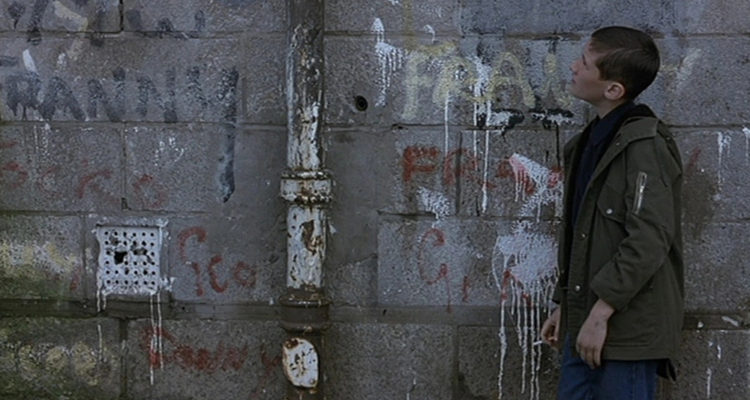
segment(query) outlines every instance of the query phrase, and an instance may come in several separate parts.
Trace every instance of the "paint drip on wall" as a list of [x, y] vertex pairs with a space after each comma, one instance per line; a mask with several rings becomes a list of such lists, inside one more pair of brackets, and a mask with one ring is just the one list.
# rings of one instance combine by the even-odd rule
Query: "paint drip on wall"
[[394, 73], [403, 67], [405, 56], [405, 51], [385, 42], [385, 29], [381, 18], [376, 18], [373, 23], [372, 30], [376, 35], [376, 42], [375, 49], [379, 62], [379, 69], [380, 75], [379, 80], [380, 90], [376, 102], [376, 106], [383, 106], [386, 102], [386, 92], [391, 82], [391, 78]]
[[516, 201], [522, 201], [521, 215], [536, 215], [535, 220], [523, 220], [515, 223], [510, 234], [498, 236], [493, 250], [492, 269], [497, 287], [500, 291], [501, 299], [500, 329], [499, 334], [501, 349], [498, 379], [499, 400], [503, 395], [503, 378], [505, 371], [505, 359], [508, 353], [508, 335], [506, 331], [506, 318], [510, 318], [515, 327], [517, 342], [522, 354], [521, 377], [521, 393], [528, 393], [530, 399], [540, 399], [539, 374], [542, 354], [541, 343], [535, 341], [539, 334], [541, 326], [548, 313], [546, 307], [552, 297], [557, 277], [556, 262], [557, 245], [553, 234], [545, 234], [540, 219], [541, 207], [553, 205], [557, 216], [561, 212], [562, 184], [559, 173], [516, 153], [508, 159], [515, 177]]

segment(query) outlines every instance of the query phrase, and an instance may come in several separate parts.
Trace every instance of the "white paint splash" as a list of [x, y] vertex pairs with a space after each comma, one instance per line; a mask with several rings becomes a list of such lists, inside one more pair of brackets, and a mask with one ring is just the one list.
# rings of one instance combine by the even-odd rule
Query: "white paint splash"
[[59, 18], [68, 20], [72, 22], [76, 28], [84, 27], [88, 25], [88, 20], [84, 17], [77, 13], [73, 11], [67, 7], [59, 1], [55, 1], [51, 4], [53, 5], [55, 15]]
[[745, 137], [745, 141], [746, 165], [750, 165], [750, 131], [747, 127], [743, 127], [743, 133]]
[[725, 152], [729, 151], [731, 144], [732, 137], [721, 132], [717, 135], [718, 152], [719, 150], [718, 159], [718, 177], [719, 187], [721, 187], [723, 183], [723, 173], [722, 175], [723, 157]]
[[37, 68], [34, 61], [29, 49], [27, 49], [23, 51], [22, 56], [25, 68], [30, 72], [37, 73]]
[[707, 399], [711, 397], [711, 393], [712, 375], [712, 370], [709, 366], [706, 373], [707, 374], [706, 387], [706, 397]]
[[541, 366], [541, 348], [533, 340], [539, 332], [544, 316], [543, 307], [547, 305], [553, 293], [556, 280], [556, 259], [557, 245], [554, 237], [540, 232], [540, 211], [543, 206], [549, 204], [559, 205], [562, 194], [562, 183], [554, 172], [523, 156], [515, 154], [508, 159], [515, 175], [516, 185], [516, 201], [524, 201], [521, 210], [523, 216], [536, 211], [537, 217], [535, 221], [517, 221], [513, 226], [511, 234], [498, 236], [493, 250], [492, 269], [495, 283], [501, 295], [500, 336], [501, 345], [500, 368], [498, 379], [499, 398], [502, 399], [503, 387], [504, 363], [507, 352], [507, 335], [505, 328], [506, 308], [510, 309], [510, 316], [514, 321], [519, 346], [522, 352], [521, 379], [521, 392], [527, 392], [527, 372], [530, 376], [528, 386], [530, 399], [540, 399], [539, 373]]
[[446, 93], [444, 109], [444, 150], [443, 154], [447, 157], [448, 153], [449, 139], [449, 111], [450, 97], [450, 93]]
[[737, 328], [741, 327], [740, 326], [740, 322], [730, 317], [726, 316], [722, 316], [721, 318], [723, 321], [728, 323]]
[[677, 93], [681, 93], [687, 82], [691, 81], [692, 72], [695, 65], [701, 57], [702, 51], [701, 49], [692, 48], [687, 51], [687, 55], [681, 62], [676, 72], [676, 85]]
[[423, 30], [428, 33], [431, 34], [432, 38], [432, 43], [434, 43], [435, 42], [436, 32], [432, 26], [428, 24], [423, 27]]
[[[73, 29], [80, 32], [87, 30], [89, 24], [89, 20], [67, 7], [59, 1], [54, 1], [53, 4], [55, 15], [59, 18], [67, 20], [72, 22]], [[71, 59], [76, 60], [80, 54], [83, 48], [84, 41], [80, 39], [74, 39], [67, 53], [69, 53]], [[67, 62], [63, 59], [58, 58], [58, 64], [62, 61], [63, 65]]]
[[[161, 308], [160, 293], [157, 292], [155, 295], [149, 296], [151, 330], [152, 334], [150, 341], [150, 349], [156, 349], [156, 353], [160, 355], [159, 359], [161, 364], [159, 366], [162, 371], [164, 366], [163, 359], [162, 319]], [[154, 367], [153, 363], [149, 361], [149, 368], [150, 384], [154, 386]], [[155, 318], [154, 309], [154, 297], [156, 297], [156, 305], [157, 313]]]
[[386, 93], [391, 81], [392, 74], [402, 68], [405, 57], [405, 51], [385, 42], [385, 29], [381, 18], [376, 18], [373, 23], [372, 30], [376, 35], [376, 41], [375, 50], [378, 57], [380, 70], [380, 92], [376, 102], [376, 106], [383, 106], [386, 102]]
[[[484, 64], [478, 56], [474, 55], [469, 59], [474, 63], [476, 70], [476, 81], [472, 88], [475, 99], [481, 99], [488, 89], [492, 72], [492, 66]], [[489, 120], [491, 112], [490, 102], [488, 101], [483, 103], [480, 101], [474, 101], [474, 126], [478, 126], [478, 114], [485, 114]]]
[[447, 197], [440, 193], [420, 186], [417, 191], [421, 208], [434, 214], [438, 221], [450, 214], [450, 203]]

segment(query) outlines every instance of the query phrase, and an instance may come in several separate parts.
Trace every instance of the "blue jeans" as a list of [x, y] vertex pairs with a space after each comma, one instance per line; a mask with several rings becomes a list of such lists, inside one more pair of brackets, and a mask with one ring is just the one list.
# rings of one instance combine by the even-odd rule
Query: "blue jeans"
[[564, 346], [560, 380], [558, 388], [558, 400], [653, 400], [656, 392], [658, 360], [625, 361], [609, 360], [602, 360], [602, 365], [596, 369], [592, 369], [579, 357], [573, 354], [572, 344], [570, 338], [566, 337]]

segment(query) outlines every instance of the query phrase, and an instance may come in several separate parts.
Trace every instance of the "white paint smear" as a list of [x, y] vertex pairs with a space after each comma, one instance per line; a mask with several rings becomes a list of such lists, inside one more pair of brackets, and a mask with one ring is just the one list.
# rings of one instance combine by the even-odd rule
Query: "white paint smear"
[[402, 68], [405, 57], [405, 51], [385, 42], [385, 29], [381, 18], [376, 18], [373, 23], [372, 30], [376, 35], [376, 41], [375, 50], [379, 60], [380, 78], [380, 92], [376, 101], [376, 106], [383, 106], [386, 102], [386, 92], [391, 83], [391, 76], [397, 71]]
[[718, 165], [718, 175], [719, 187], [721, 187], [723, 183], [723, 172], [722, 174], [723, 158], [725, 152], [729, 151], [731, 144], [731, 136], [725, 134], [720, 132], [717, 137], [717, 141], [719, 154]]
[[721, 318], [723, 321], [728, 323], [738, 328], [740, 325], [739, 321], [736, 320], [727, 316], [722, 316], [722, 318]]
[[64, 5], [59, 1], [54, 1], [53, 3], [54, 11], [55, 15], [60, 18], [68, 20], [73, 22], [75, 28], [80, 30], [86, 28], [88, 25], [88, 19], [71, 10]]
[[508, 159], [515, 175], [516, 187], [516, 201], [523, 201], [521, 210], [524, 215], [536, 212], [537, 218], [533, 221], [526, 220], [515, 223], [509, 235], [498, 235], [493, 251], [492, 269], [496, 285], [501, 294], [500, 337], [501, 345], [500, 368], [498, 379], [499, 398], [502, 399], [504, 366], [508, 346], [505, 328], [506, 308], [511, 312], [509, 316], [514, 321], [518, 344], [522, 352], [521, 378], [521, 390], [524, 394], [528, 388], [529, 399], [540, 399], [539, 375], [542, 354], [541, 347], [534, 343], [546, 315], [542, 310], [551, 300], [557, 278], [556, 262], [557, 244], [553, 235], [541, 233], [540, 209], [545, 205], [552, 204], [558, 207], [562, 194], [562, 182], [547, 168], [521, 155], [515, 154]]
[[436, 32], [432, 26], [430, 25], [425, 25], [423, 28], [424, 31], [432, 35], [432, 43], [436, 42], [435, 41]]
[[682, 61], [677, 71], [676, 78], [676, 85], [677, 93], [681, 93], [687, 82], [691, 81], [692, 72], [695, 65], [697, 61], [701, 58], [702, 51], [703, 50], [699, 49], [692, 48], [688, 50], [687, 55]]
[[36, 73], [38, 72], [34, 61], [30, 53], [29, 49], [27, 49], [23, 51], [22, 56], [25, 68], [29, 71], [32, 72]]
[[417, 191], [421, 208], [434, 214], [437, 220], [440, 220], [450, 214], [450, 202], [446, 196], [441, 193], [423, 187], [419, 187]]

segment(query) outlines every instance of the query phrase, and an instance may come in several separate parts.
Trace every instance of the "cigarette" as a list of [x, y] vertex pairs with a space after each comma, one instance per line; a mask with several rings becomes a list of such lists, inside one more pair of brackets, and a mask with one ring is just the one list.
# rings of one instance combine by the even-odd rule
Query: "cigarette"
[[542, 344], [543, 342], [542, 340], [538, 340], [538, 341], [532, 343], [532, 346], [537, 346]]

